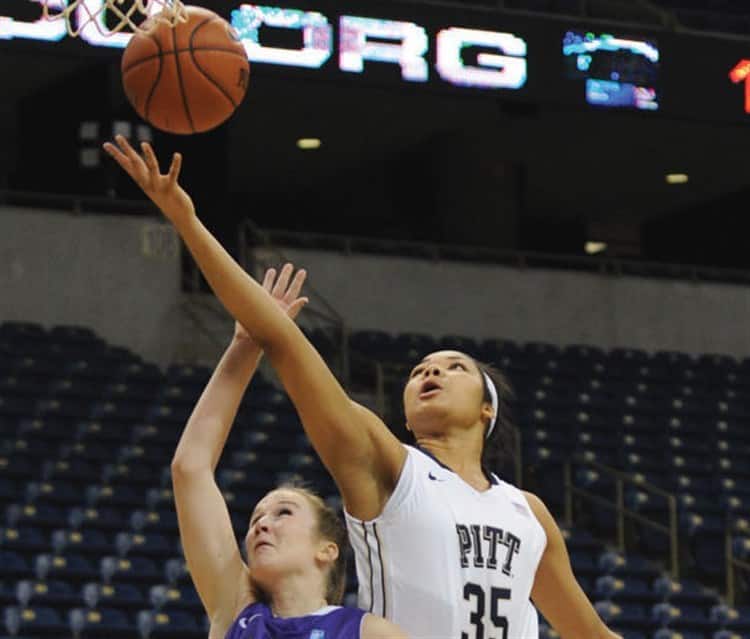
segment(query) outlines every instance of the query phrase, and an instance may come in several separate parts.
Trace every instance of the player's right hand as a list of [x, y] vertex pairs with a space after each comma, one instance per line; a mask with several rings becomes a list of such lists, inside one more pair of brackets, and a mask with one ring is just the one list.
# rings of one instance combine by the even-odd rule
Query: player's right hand
[[182, 162], [182, 154], [174, 153], [168, 174], [162, 174], [160, 170], [158, 160], [150, 144], [146, 142], [141, 143], [142, 156], [136, 152], [124, 136], [117, 135], [114, 143], [108, 142], [103, 145], [104, 149], [139, 186], [173, 224], [177, 225], [193, 216], [195, 212], [194, 205], [190, 197], [178, 183]]

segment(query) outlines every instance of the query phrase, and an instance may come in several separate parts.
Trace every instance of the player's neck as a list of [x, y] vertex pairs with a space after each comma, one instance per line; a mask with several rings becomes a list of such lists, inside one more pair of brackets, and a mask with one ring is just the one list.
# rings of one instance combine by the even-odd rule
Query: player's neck
[[427, 436], [418, 438], [418, 445], [431, 454], [440, 462], [454, 472], [472, 487], [478, 490], [486, 490], [489, 486], [489, 482], [482, 468], [481, 461], [481, 448], [464, 436], [452, 436], [448, 434], [440, 437]]
[[271, 602], [270, 606], [274, 616], [284, 618], [303, 616], [313, 613], [327, 605], [326, 601], [320, 592], [320, 584], [319, 579], [302, 575], [291, 575], [280, 581], [271, 593]]

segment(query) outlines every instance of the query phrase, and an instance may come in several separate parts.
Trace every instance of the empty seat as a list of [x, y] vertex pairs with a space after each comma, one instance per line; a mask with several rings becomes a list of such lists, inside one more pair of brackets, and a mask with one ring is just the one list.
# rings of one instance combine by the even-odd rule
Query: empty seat
[[81, 596], [87, 607], [92, 608], [123, 609], [129, 611], [141, 610], [148, 602], [140, 586], [136, 584], [122, 583], [103, 584], [98, 582], [90, 582], [83, 585]]
[[53, 531], [51, 541], [52, 549], [56, 554], [71, 553], [88, 556], [98, 556], [106, 554], [110, 554], [115, 551], [115, 544], [111, 537], [101, 531], [94, 529], [78, 530], [60, 529]]
[[162, 573], [154, 561], [148, 558], [135, 556], [126, 558], [109, 556], [101, 558], [100, 563], [101, 578], [105, 584], [114, 583], [120, 583], [143, 584], [152, 583], [159, 579]]
[[15, 592], [17, 600], [22, 608], [33, 606], [51, 607], [64, 612], [69, 608], [81, 603], [81, 596], [77, 589], [67, 582], [58, 580], [30, 579], [25, 579], [17, 582]]
[[151, 639], [173, 639], [177, 637], [188, 639], [205, 639], [206, 633], [203, 624], [199, 623], [196, 616], [185, 611], [175, 610], [167, 612], [156, 612], [148, 610], [139, 612], [137, 616], [137, 625], [142, 636]]
[[157, 558], [167, 556], [172, 549], [172, 545], [166, 536], [155, 533], [150, 533], [146, 534], [122, 532], [117, 534], [115, 542], [118, 554], [122, 557], [127, 557], [140, 556]]
[[12, 635], [21, 635], [33, 637], [53, 637], [58, 639], [66, 635], [68, 631], [68, 625], [62, 615], [53, 608], [37, 606], [30, 606], [26, 607], [9, 607], [5, 609], [5, 628]]
[[116, 639], [132, 639], [138, 636], [138, 629], [130, 616], [121, 610], [106, 608], [91, 609], [87, 608], [75, 608], [69, 612], [69, 625], [75, 636], [81, 639], [97, 639], [101, 637]]
[[198, 615], [203, 613], [202, 604], [193, 584], [173, 585], [169, 585], [159, 584], [150, 588], [149, 593], [149, 599], [154, 609], [167, 611], [177, 609], [186, 610]]
[[79, 585], [98, 577], [98, 572], [92, 561], [83, 556], [70, 553], [60, 554], [45, 554], [37, 555], [34, 559], [34, 571], [38, 579], [57, 580], [71, 582]]

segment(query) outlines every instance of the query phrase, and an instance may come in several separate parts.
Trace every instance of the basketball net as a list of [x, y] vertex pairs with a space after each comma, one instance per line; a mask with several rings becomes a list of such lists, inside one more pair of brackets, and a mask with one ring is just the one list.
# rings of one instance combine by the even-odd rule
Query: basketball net
[[187, 12], [182, 0], [38, 0], [42, 5], [44, 18], [48, 20], [65, 20], [68, 34], [72, 37], [78, 37], [84, 30], [93, 26], [105, 37], [126, 30], [141, 34], [157, 20], [173, 26], [187, 20]]

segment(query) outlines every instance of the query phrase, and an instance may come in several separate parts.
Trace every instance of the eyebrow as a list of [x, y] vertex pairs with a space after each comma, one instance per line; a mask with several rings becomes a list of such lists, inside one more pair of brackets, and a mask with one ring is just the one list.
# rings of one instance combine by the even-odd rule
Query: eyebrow
[[[276, 504], [278, 505], [285, 504], [289, 504], [294, 506], [299, 507], [298, 503], [291, 500], [281, 500]], [[250, 521], [254, 520], [257, 514], [257, 510], [251, 514]], [[263, 512], [261, 509], [261, 513]]]

